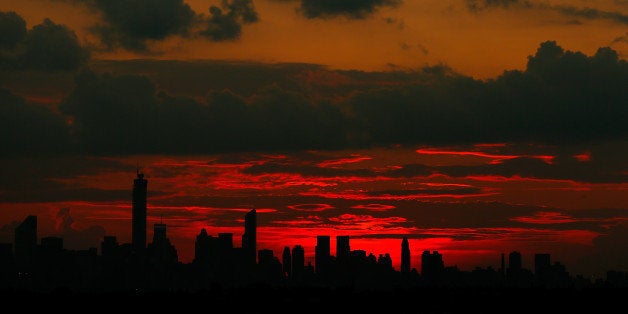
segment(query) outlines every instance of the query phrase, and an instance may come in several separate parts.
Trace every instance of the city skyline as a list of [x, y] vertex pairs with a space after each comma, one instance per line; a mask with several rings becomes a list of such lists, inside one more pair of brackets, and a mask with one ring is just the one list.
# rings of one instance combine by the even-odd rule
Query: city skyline
[[181, 263], [177, 250], [168, 237], [167, 224], [162, 221], [154, 223], [152, 241], [147, 244], [146, 239], [148, 181], [139, 168], [133, 181], [132, 198], [131, 243], [120, 243], [115, 235], [104, 235], [99, 249], [92, 247], [79, 250], [64, 249], [64, 237], [42, 236], [38, 245], [38, 221], [35, 215], [28, 215], [14, 230], [14, 243], [0, 243], [0, 292], [14, 291], [47, 293], [65, 289], [74, 293], [103, 293], [132, 291], [136, 294], [173, 291], [195, 293], [209, 289], [236, 289], [263, 284], [269, 289], [301, 288], [356, 289], [360, 291], [387, 291], [402, 289], [409, 291], [419, 288], [446, 289], [476, 288], [489, 289], [573, 289], [579, 291], [596, 288], [603, 289], [628, 287], [628, 272], [608, 269], [605, 278], [589, 278], [580, 274], [571, 274], [565, 265], [552, 259], [550, 253], [534, 253], [534, 271], [522, 267], [522, 254], [516, 251], [509, 252], [507, 266], [502, 252], [500, 268], [477, 266], [471, 270], [461, 269], [455, 265], [446, 265], [443, 254], [436, 251], [422, 250], [419, 270], [411, 267], [411, 248], [406, 236], [401, 240], [400, 269], [393, 268], [393, 258], [388, 252], [379, 254], [359, 249], [351, 249], [351, 236], [336, 235], [336, 256], [331, 254], [331, 236], [317, 234], [314, 265], [305, 262], [305, 251], [300, 244], [286, 245], [280, 257], [270, 249], [257, 249], [257, 212], [254, 208], [244, 214], [243, 233], [239, 247], [234, 244], [234, 233], [218, 233], [215, 237], [202, 227], [194, 242], [194, 260], [189, 263]]
[[[353, 1], [305, 0], [5, 0], [0, 1], [0, 174], [0, 243], [14, 243], [15, 229], [29, 214], [37, 217], [38, 232], [53, 249], [61, 238], [68, 251], [100, 246], [104, 238], [110, 247], [128, 243], [153, 256], [152, 266], [176, 259], [192, 264], [197, 248], [193, 240], [219, 235], [242, 245], [237, 254], [246, 254], [249, 267], [263, 260], [269, 272], [277, 270], [272, 257], [294, 261], [293, 252], [314, 266], [317, 253], [325, 260], [344, 259], [357, 249], [372, 253], [397, 269], [421, 269], [424, 251], [441, 253], [444, 264], [467, 270], [507, 263], [510, 252], [520, 252], [522, 267], [533, 271], [536, 253], [549, 253], [572, 273], [603, 279], [608, 269], [628, 270], [628, 47], [628, 2], [615, 0], [586, 1], [576, 0], [424, 0], [375, 0]], [[143, 173], [131, 187], [130, 173]], [[401, 247], [404, 237], [410, 250]]]
[[[402, 274], [414, 273], [419, 274], [429, 282], [434, 281], [438, 274], [443, 274], [447, 268], [457, 271], [482, 271], [483, 266], [477, 265], [472, 269], [459, 269], [457, 265], [447, 265], [438, 250], [433, 251], [418, 249], [420, 253], [420, 268], [412, 267], [411, 260], [411, 249], [407, 236], [403, 236], [400, 243], [401, 251], [397, 270], [393, 265], [394, 258], [387, 252], [369, 252], [359, 249], [351, 250], [350, 235], [335, 235], [335, 248], [336, 254], [332, 256], [331, 239], [330, 235], [316, 235], [316, 243], [314, 255], [314, 263], [305, 259], [305, 252], [301, 244], [286, 245], [281, 255], [277, 255], [271, 250], [264, 248], [257, 250], [256, 236], [257, 232], [256, 208], [245, 213], [240, 247], [233, 246], [234, 233], [217, 233], [216, 237], [202, 228], [196, 237], [193, 264], [203, 263], [225, 253], [224, 248], [235, 251], [243, 266], [250, 271], [251, 265], [262, 265], [274, 261], [279, 262], [278, 256], [281, 256], [282, 277], [290, 278], [295, 274], [301, 274], [307, 266], [312, 273], [323, 277], [330, 276], [333, 264], [344, 263], [357, 256], [367, 257], [380, 264], [384, 264]], [[143, 172], [137, 169], [132, 190], [132, 217], [130, 229], [132, 234], [131, 249], [127, 254], [136, 258], [146, 258], [147, 254], [168, 254], [166, 259], [175, 264], [180, 263], [175, 245], [171, 245], [167, 233], [167, 225], [162, 220], [153, 224], [153, 241], [147, 245], [147, 211], [151, 208], [147, 206], [148, 182]], [[15, 229], [15, 236], [12, 250], [19, 270], [24, 267], [22, 271], [30, 272], [37, 259], [38, 253], [37, 247], [63, 250], [63, 238], [52, 236], [41, 237], [38, 245], [37, 216], [29, 214]], [[485, 269], [504, 276], [530, 271], [523, 266], [521, 253], [515, 250], [508, 253], [507, 266], [504, 257], [506, 253], [501, 253], [501, 266], [486, 265]], [[530, 273], [540, 277], [554, 267], [569, 276], [568, 270], [558, 261], [551, 261], [551, 253], [534, 253], [534, 271]], [[118, 250], [126, 244], [118, 243], [116, 235], [109, 234], [103, 237], [100, 248], [86, 247], [81, 250], [99, 253], [103, 257], [110, 256], [112, 251]], [[170, 253], [154, 253], [164, 251], [157, 248], [164, 245]], [[0, 243], [3, 247], [10, 247], [11, 243]], [[622, 272], [620, 270], [610, 269], [606, 271]], [[6, 260], [0, 264], [9, 265]], [[240, 262], [229, 261], [238, 265]], [[161, 260], [165, 255], [159, 255]]]

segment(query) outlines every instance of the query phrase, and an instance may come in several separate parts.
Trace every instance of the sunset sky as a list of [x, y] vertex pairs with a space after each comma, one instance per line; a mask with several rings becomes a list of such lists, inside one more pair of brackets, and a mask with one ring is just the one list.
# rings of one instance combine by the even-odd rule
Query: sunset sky
[[499, 268], [500, 253], [522, 252], [524, 267], [533, 268], [533, 253], [550, 253], [574, 274], [602, 276], [607, 269], [628, 270], [628, 42], [628, 0], [538, 0], [225, 0], [2, 0], [0, 10], [0, 242], [12, 242], [14, 228], [30, 213], [39, 217], [39, 236], [60, 235], [67, 249], [99, 248], [103, 235], [116, 235], [121, 242], [131, 241], [131, 187], [138, 165], [148, 178], [149, 240], [153, 223], [163, 221], [183, 263], [193, 260], [195, 236], [205, 227], [210, 235], [231, 231], [240, 240], [245, 212], [255, 207], [258, 212], [258, 248], [271, 248], [279, 257], [284, 246], [304, 245], [308, 262], [313, 260], [316, 235], [350, 235], [352, 248], [378, 254], [390, 253], [398, 269], [402, 236], [409, 237], [413, 267], [419, 269], [422, 250], [443, 252], [445, 264], [469, 270], [476, 266]]

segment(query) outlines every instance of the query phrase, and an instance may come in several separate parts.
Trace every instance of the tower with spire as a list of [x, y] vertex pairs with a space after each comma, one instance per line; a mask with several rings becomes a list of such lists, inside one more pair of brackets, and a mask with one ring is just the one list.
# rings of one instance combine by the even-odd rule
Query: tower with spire
[[137, 178], [134, 180], [132, 196], [132, 250], [138, 254], [144, 253], [146, 246], [146, 242], [147, 232], [146, 228], [147, 222], [146, 218], [147, 216], [147, 181], [144, 177], [144, 175], [138, 167], [137, 172]]
[[256, 211], [254, 208], [245, 215], [245, 230], [242, 236], [242, 247], [245, 260], [247, 264], [252, 265], [256, 264]]
[[401, 247], [402, 245], [401, 254], [401, 265], [400, 269], [402, 273], [406, 273], [410, 272], [411, 268], [411, 257], [408, 239], [404, 235], [402, 242]]

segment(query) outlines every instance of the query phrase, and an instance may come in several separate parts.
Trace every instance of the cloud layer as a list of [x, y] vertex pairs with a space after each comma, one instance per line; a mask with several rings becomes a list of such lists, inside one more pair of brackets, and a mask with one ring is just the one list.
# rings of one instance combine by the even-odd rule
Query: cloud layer
[[99, 37], [103, 48], [111, 50], [119, 47], [136, 52], [150, 52], [152, 43], [164, 40], [173, 36], [179, 36], [188, 38], [201, 36], [213, 41], [233, 40], [239, 38], [241, 34], [242, 25], [258, 21], [258, 16], [252, 0], [222, 0], [219, 6], [212, 5], [209, 9], [209, 16], [195, 12], [184, 0], [68, 0], [75, 3], [86, 6], [100, 15], [101, 21], [91, 27], [91, 31]]
[[[469, 10], [477, 13], [489, 9], [499, 8], [506, 9], [528, 9], [543, 10], [555, 12], [567, 17], [571, 18], [591, 20], [604, 20], [619, 24], [628, 25], [628, 16], [622, 12], [618, 11], [608, 11], [599, 9], [592, 7], [578, 7], [573, 5], [563, 4], [552, 4], [544, 2], [540, 2], [527, 0], [465, 0], [466, 5]], [[580, 24], [579, 20], [575, 20], [576, 24]]]
[[[374, 73], [333, 71], [309, 65], [264, 65], [160, 63], [150, 62], [155, 74], [149, 77], [133, 74], [142, 63], [121, 63], [126, 65], [114, 68], [118, 74], [84, 71], [76, 77], [76, 86], [62, 102], [59, 114], [43, 114], [47, 110], [32, 111], [20, 97], [4, 93], [8, 100], [3, 119], [12, 120], [11, 112], [21, 112], [19, 117], [28, 123], [10, 124], [13, 134], [23, 134], [18, 129], [29, 123], [40, 126], [55, 122], [55, 127], [47, 127], [45, 139], [70, 137], [71, 149], [66, 145], [33, 145], [33, 150], [57, 147], [92, 153], [199, 153], [233, 151], [359, 147], [395, 144], [441, 144], [514, 141], [556, 143], [625, 139], [628, 134], [628, 101], [625, 87], [628, 80], [628, 64], [609, 48], [601, 48], [592, 56], [565, 50], [552, 40], [541, 44], [536, 53], [529, 57], [526, 71], [508, 71], [496, 79], [481, 81], [460, 75], [444, 67], [427, 68], [413, 72]], [[21, 142], [8, 139], [12, 151], [25, 150]], [[264, 81], [248, 73], [264, 74]], [[198, 77], [198, 85], [186, 83]], [[52, 119], [42, 123], [42, 115]], [[168, 88], [180, 96], [168, 94]], [[233, 85], [237, 92], [228, 90]]]
[[327, 18], [341, 16], [356, 19], [361, 19], [370, 15], [381, 7], [395, 7], [402, 3], [402, 0], [346, 0], [342, 1], [328, 0], [301, 0], [299, 11], [307, 18]]
[[82, 66], [89, 58], [89, 52], [81, 46], [75, 33], [64, 25], [57, 24], [47, 18], [40, 24], [36, 25], [31, 29], [27, 31], [25, 21], [16, 12], [0, 12], [0, 31], [3, 35], [0, 41], [0, 70], [32, 70], [54, 71], [63, 70], [75, 70]]

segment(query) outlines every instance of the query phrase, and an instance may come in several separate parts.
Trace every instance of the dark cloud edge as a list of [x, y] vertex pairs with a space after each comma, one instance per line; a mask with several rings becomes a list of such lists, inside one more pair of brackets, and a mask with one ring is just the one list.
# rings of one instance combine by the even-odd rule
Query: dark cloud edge
[[[8, 153], [57, 152], [74, 152], [106, 154], [167, 153], [173, 154], [316, 149], [335, 149], [406, 144], [452, 144], [507, 141], [516, 142], [578, 143], [605, 140], [626, 141], [628, 133], [628, 102], [623, 83], [628, 82], [628, 64], [609, 48], [601, 48], [592, 56], [562, 49], [556, 42], [549, 41], [541, 44], [535, 55], [529, 57], [526, 71], [506, 71], [498, 78], [482, 81], [458, 74], [445, 67], [427, 68], [417, 72], [384, 74], [325, 70], [348, 78], [347, 82], [318, 89], [312, 87], [319, 83], [303, 81], [297, 69], [286, 80], [281, 74], [259, 86], [250, 94], [242, 94], [224, 89], [211, 91], [204, 100], [170, 95], [160, 90], [148, 77], [129, 74], [112, 75], [83, 71], [76, 76], [76, 87], [60, 106], [61, 113], [39, 109], [34, 117], [23, 99], [5, 90], [0, 95], [9, 111], [3, 113], [6, 118], [18, 111], [22, 120], [8, 122], [10, 129], [3, 143]], [[391, 87], [380, 87], [381, 80], [397, 79], [401, 84]], [[32, 123], [56, 127], [31, 130]], [[40, 143], [39, 135], [45, 135], [46, 143]], [[64, 126], [59, 121], [74, 122]], [[64, 143], [50, 148], [50, 143]], [[338, 101], [338, 93], [346, 95]]]

